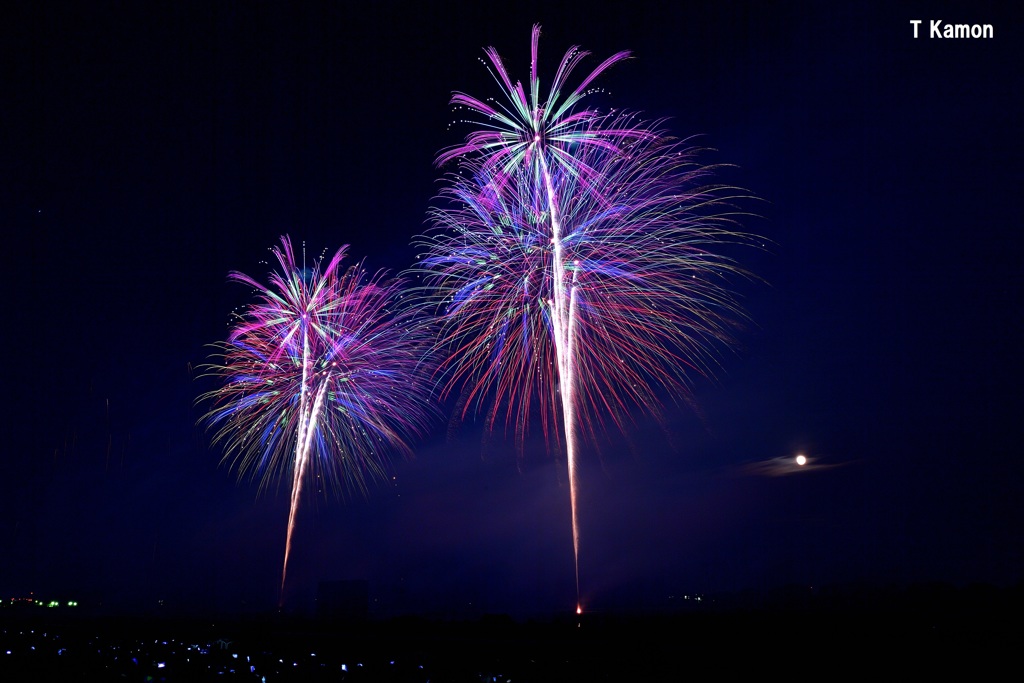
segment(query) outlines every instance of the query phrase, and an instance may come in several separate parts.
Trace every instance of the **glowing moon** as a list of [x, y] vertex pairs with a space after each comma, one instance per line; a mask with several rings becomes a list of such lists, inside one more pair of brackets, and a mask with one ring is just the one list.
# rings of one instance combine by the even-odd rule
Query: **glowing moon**
[[796, 456], [796, 464], [799, 466], [804, 466], [807, 462], [807, 458], [802, 454], [800, 454]]

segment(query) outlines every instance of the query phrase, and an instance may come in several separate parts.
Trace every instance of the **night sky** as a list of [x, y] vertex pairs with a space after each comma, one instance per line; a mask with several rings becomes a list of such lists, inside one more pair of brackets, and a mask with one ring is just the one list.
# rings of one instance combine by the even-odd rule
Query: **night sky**
[[[703, 161], [730, 165], [717, 178], [756, 194], [743, 225], [767, 245], [734, 254], [763, 280], [735, 283], [751, 321], [714, 380], [695, 379], [695, 410], [665, 395], [663, 424], [638, 409], [635, 429], [582, 449], [580, 590], [588, 610], [667, 609], [680, 594], [847, 582], [1012, 585], [1024, 578], [1022, 342], [1022, 15], [1004, 3], [664, 3], [461, 3], [459, 7], [410, 10], [386, 3], [356, 10], [342, 3], [33, 3], [0, 14], [0, 208], [6, 254], [4, 416], [0, 455], [0, 597], [67, 595], [116, 609], [261, 610], [276, 606], [288, 508], [287, 485], [264, 496], [221, 464], [194, 399], [215, 386], [198, 371], [250, 291], [226, 280], [232, 269], [263, 278], [269, 249], [286, 233], [315, 253], [346, 244], [373, 269], [409, 268], [441, 175], [432, 163], [438, 151], [461, 140], [469, 128], [450, 125], [450, 93], [500, 94], [480, 61], [485, 46], [496, 46], [517, 79], [527, 76], [530, 26], [540, 22], [542, 75], [574, 44], [592, 51], [591, 65], [624, 48], [635, 56], [604, 74], [596, 104], [640, 110], [710, 149]], [[368, 579], [375, 614], [540, 614], [571, 610], [576, 600], [565, 462], [530, 440], [519, 463], [512, 438], [470, 419], [454, 430], [445, 417], [366, 499], [307, 498], [296, 531], [286, 603], [308, 608], [321, 580]], [[934, 20], [994, 24], [992, 40], [927, 39]], [[790, 464], [798, 452], [811, 458], [805, 469]], [[924, 20], [916, 41], [910, 19]]]

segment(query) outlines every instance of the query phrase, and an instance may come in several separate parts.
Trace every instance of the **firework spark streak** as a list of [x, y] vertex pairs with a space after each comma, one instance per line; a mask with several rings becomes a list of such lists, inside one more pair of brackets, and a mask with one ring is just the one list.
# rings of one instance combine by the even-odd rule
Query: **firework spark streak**
[[595, 77], [629, 54], [621, 51], [602, 63], [562, 100], [566, 79], [587, 53], [573, 47], [563, 58], [546, 100], [541, 100], [537, 64], [539, 27], [533, 27], [529, 97], [521, 83], [513, 84], [496, 50], [487, 48], [493, 74], [508, 100], [503, 107], [456, 92], [452, 102], [485, 118], [463, 143], [440, 153], [438, 163], [457, 162], [441, 193], [441, 205], [432, 211], [432, 226], [416, 243], [425, 250], [415, 271], [423, 280], [419, 295], [441, 315], [440, 343], [444, 393], [461, 390], [461, 418], [471, 410], [486, 411], [489, 429], [501, 422], [515, 425], [517, 443], [522, 444], [532, 412], [538, 404], [542, 430], [566, 447], [579, 610], [579, 528], [577, 508], [577, 432], [592, 438], [609, 417], [617, 429], [626, 429], [631, 407], [637, 404], [657, 413], [661, 391], [686, 399], [694, 375], [713, 376], [721, 349], [728, 346], [743, 315], [726, 285], [742, 271], [732, 260], [711, 250], [725, 243], [748, 243], [751, 237], [735, 230], [730, 202], [743, 193], [707, 182], [712, 169], [697, 163], [698, 149], [664, 134], [658, 122], [646, 123], [633, 114], [581, 107]]
[[408, 439], [424, 430], [429, 396], [425, 390], [423, 357], [425, 335], [422, 325], [408, 307], [397, 306], [402, 284], [381, 274], [367, 276], [361, 264], [342, 270], [346, 247], [339, 249], [329, 261], [318, 260], [310, 269], [298, 263], [290, 240], [283, 236], [281, 246], [272, 250], [280, 269], [270, 274], [267, 286], [246, 275], [232, 272], [231, 280], [256, 288], [256, 301], [239, 314], [226, 342], [222, 343], [205, 373], [223, 379], [223, 386], [199, 398], [214, 403], [202, 420], [215, 430], [213, 442], [224, 444], [224, 459], [244, 475], [260, 480], [260, 490], [282, 480], [291, 479], [291, 499], [281, 582], [282, 600], [295, 523], [304, 483], [310, 479], [335, 487], [338, 492], [366, 492], [369, 480], [385, 476], [389, 452], [408, 453]]

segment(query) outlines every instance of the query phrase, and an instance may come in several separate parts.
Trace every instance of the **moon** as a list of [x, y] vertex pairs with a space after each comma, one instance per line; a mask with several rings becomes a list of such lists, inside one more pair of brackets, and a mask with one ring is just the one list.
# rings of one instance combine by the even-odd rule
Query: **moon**
[[803, 466], [807, 464], [807, 458], [802, 454], [798, 454], [795, 459], [797, 466]]

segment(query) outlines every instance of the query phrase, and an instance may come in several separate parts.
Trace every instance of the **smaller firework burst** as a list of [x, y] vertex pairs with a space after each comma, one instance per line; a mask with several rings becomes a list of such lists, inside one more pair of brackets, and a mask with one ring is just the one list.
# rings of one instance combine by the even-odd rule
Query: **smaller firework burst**
[[214, 432], [213, 443], [223, 445], [225, 461], [241, 474], [259, 481], [261, 490], [285, 480], [291, 481], [291, 503], [282, 576], [282, 592], [302, 486], [309, 478], [323, 481], [340, 493], [367, 492], [368, 481], [385, 476], [391, 454], [409, 454], [409, 439], [425, 430], [430, 404], [423, 362], [426, 332], [420, 319], [400, 303], [401, 283], [382, 274], [367, 275], [361, 263], [343, 270], [346, 247], [339, 249], [330, 260], [318, 260], [309, 268], [298, 262], [289, 237], [283, 237], [280, 246], [272, 250], [279, 266], [265, 285], [242, 273], [231, 273], [231, 280], [256, 288], [256, 300], [239, 314], [226, 342], [219, 344], [206, 373], [222, 380], [221, 387], [200, 397], [213, 405], [202, 419]]

